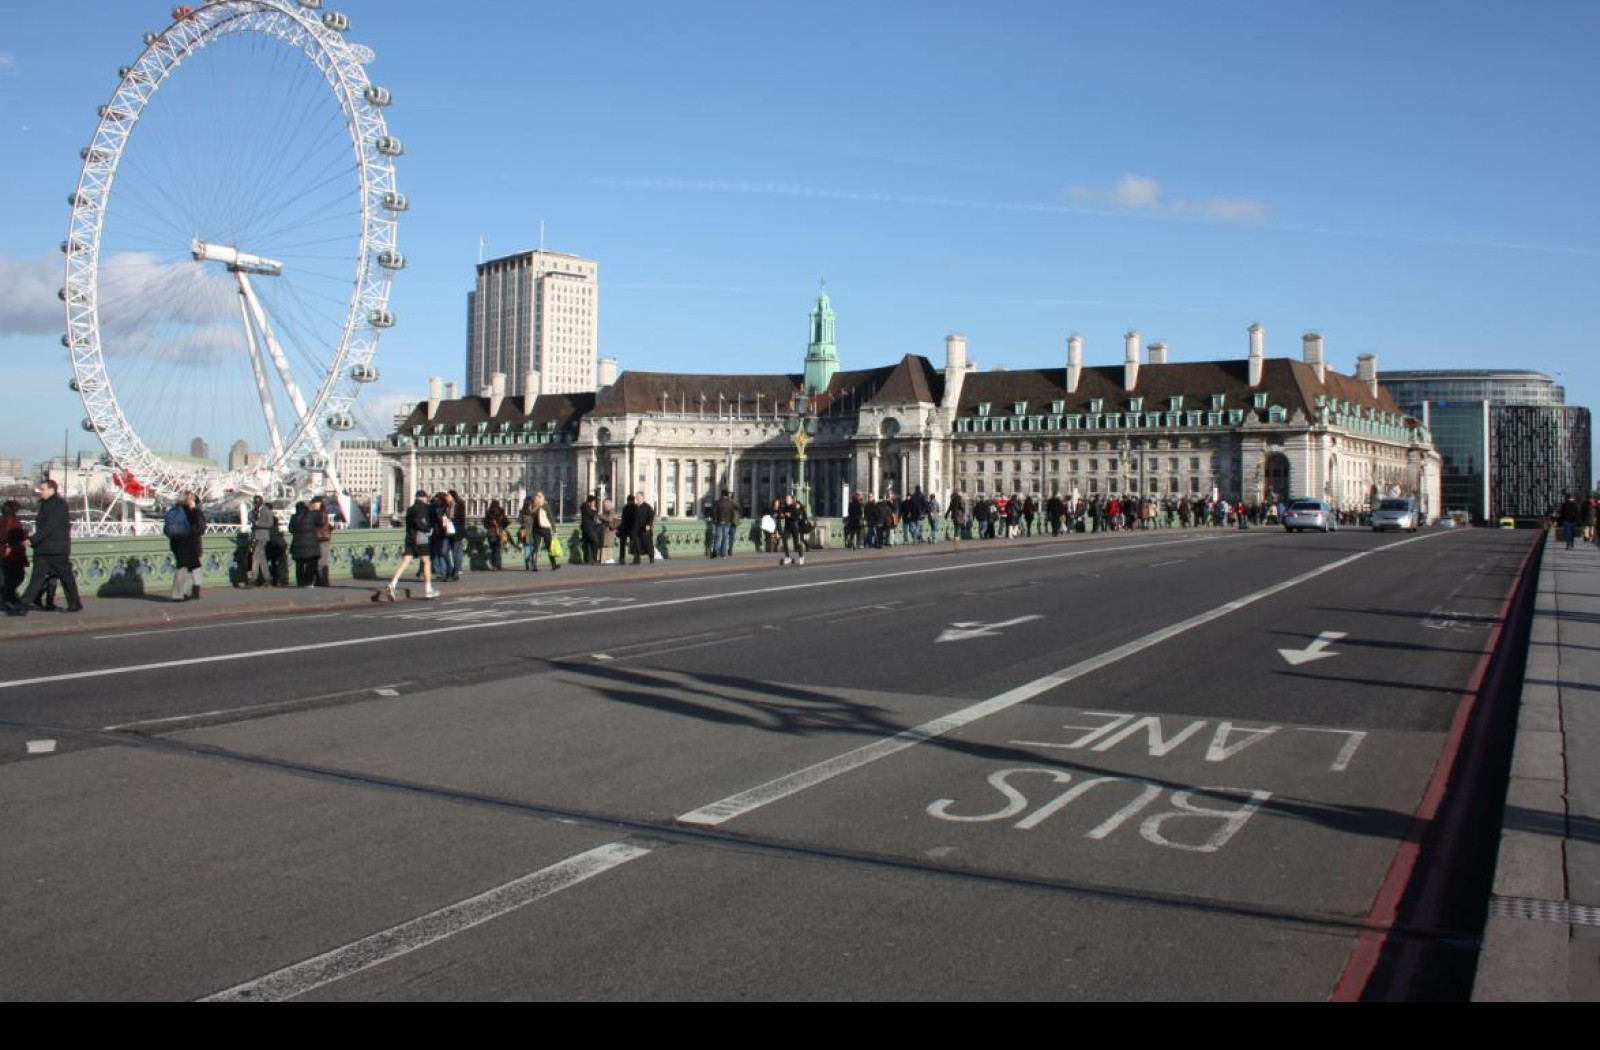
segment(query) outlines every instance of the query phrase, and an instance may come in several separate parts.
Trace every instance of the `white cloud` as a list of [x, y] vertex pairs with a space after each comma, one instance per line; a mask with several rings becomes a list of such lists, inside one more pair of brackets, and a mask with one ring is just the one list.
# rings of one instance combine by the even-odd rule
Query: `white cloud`
[[[220, 270], [204, 268], [184, 260], [166, 263], [146, 253], [119, 253], [106, 258], [100, 272], [98, 295], [102, 343], [107, 356], [147, 356], [174, 363], [199, 365], [242, 348], [242, 337], [234, 285]], [[66, 315], [57, 293], [65, 279], [60, 255], [23, 258], [0, 255], [0, 337], [52, 335], [64, 332]]]
[[0, 255], [0, 337], [41, 335], [62, 332], [65, 322], [65, 311], [56, 294], [62, 282], [62, 265], [59, 256], [43, 256], [35, 258], [22, 258]]
[[1195, 219], [1224, 223], [1257, 223], [1265, 221], [1268, 216], [1268, 208], [1264, 203], [1248, 199], [1215, 197], [1196, 200], [1170, 200], [1165, 198], [1160, 183], [1151, 177], [1130, 173], [1123, 175], [1111, 188], [1072, 186], [1067, 189], [1068, 196], [1081, 203], [1130, 212]]

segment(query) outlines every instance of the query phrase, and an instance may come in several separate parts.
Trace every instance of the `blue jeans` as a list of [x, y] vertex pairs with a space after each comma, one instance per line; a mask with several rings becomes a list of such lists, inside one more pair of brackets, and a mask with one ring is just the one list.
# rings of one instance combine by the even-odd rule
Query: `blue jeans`
[[731, 555], [733, 549], [735, 528], [734, 523], [715, 523], [715, 537], [713, 554], [718, 557], [726, 557]]

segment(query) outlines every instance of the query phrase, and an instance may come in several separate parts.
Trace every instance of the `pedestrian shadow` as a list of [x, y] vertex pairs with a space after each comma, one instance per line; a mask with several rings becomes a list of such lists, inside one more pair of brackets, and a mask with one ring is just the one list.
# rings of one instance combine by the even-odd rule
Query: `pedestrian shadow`
[[[1367, 649], [1424, 652], [1436, 652], [1460, 655], [1476, 655], [1480, 650], [1476, 648], [1456, 648], [1407, 642], [1400, 642], [1358, 638], [1347, 636], [1334, 643], [1341, 649], [1363, 648]], [[1268, 634], [1284, 639], [1307, 643], [1317, 640], [1321, 635], [1300, 631], [1272, 631]]]
[[1600, 692], [1600, 684], [1585, 683], [1569, 680], [1557, 680], [1526, 678], [1523, 685], [1543, 686], [1563, 690], [1583, 690]]
[[1534, 614], [1536, 617], [1566, 621], [1583, 624], [1591, 624], [1600, 623], [1600, 613], [1561, 610], [1537, 609]]
[[1586, 816], [1572, 816], [1562, 812], [1507, 805], [1504, 810], [1503, 827], [1508, 830], [1553, 836], [1588, 843], [1600, 843], [1600, 819]]

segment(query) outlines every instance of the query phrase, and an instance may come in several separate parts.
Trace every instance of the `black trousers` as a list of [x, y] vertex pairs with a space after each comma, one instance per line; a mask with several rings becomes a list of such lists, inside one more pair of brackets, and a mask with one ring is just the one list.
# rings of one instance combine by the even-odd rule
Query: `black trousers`
[[21, 601], [24, 606], [31, 604], [45, 588], [46, 582], [52, 575], [61, 581], [69, 609], [82, 607], [69, 555], [55, 555], [35, 554], [32, 574]]

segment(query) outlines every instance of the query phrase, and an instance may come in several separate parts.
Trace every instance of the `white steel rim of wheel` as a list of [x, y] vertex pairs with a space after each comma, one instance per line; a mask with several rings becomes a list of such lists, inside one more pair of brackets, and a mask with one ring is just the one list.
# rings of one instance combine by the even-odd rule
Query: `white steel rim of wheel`
[[[396, 187], [394, 159], [404, 151], [383, 118], [390, 92], [367, 79], [372, 51], [346, 40], [347, 17], [322, 10], [320, 0], [215, 0], [175, 11], [172, 25], [147, 35], [138, 59], [123, 69], [84, 155], [65, 242], [66, 345], [86, 415], [83, 426], [98, 436], [115, 466], [160, 500], [193, 490], [210, 504], [251, 492], [278, 496], [339, 487], [330, 451], [335, 434], [353, 429], [357, 393], [378, 378], [374, 360], [380, 332], [395, 322], [388, 305], [392, 275], [406, 264], [396, 244], [397, 215], [408, 206]], [[192, 454], [201, 442], [231, 454], [215, 466]]]

